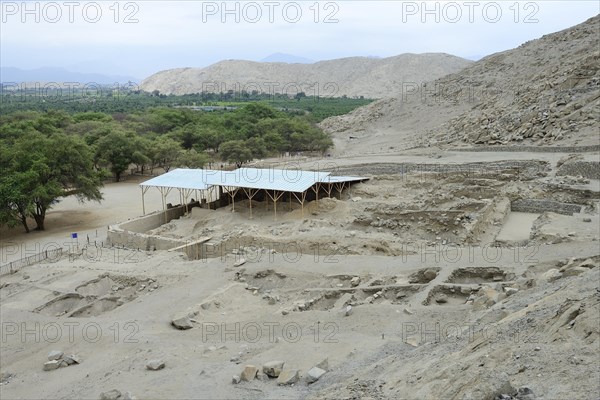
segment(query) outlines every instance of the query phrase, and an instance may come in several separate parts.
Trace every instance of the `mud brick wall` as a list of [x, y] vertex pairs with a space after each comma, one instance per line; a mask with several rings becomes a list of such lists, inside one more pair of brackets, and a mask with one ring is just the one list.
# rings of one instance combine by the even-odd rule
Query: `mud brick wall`
[[589, 162], [583, 161], [575, 161], [561, 165], [557, 172], [557, 175], [564, 176], [574, 176], [576, 177], [581, 176], [585, 178], [591, 179], [600, 180], [600, 162], [594, 161]]
[[520, 200], [516, 200], [511, 203], [511, 211], [518, 212], [540, 213], [547, 212], [552, 212], [565, 215], [572, 215], [581, 211], [582, 205], [563, 203], [551, 200], [544, 200], [522, 199]]

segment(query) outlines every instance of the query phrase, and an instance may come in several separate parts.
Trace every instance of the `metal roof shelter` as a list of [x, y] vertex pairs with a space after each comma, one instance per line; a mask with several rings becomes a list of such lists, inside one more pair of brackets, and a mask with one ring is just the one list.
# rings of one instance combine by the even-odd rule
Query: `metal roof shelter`
[[234, 211], [235, 209], [235, 197], [239, 191], [241, 189], [249, 199], [250, 211], [252, 217], [252, 199], [260, 190], [264, 190], [267, 195], [273, 202], [275, 217], [277, 210], [277, 203], [286, 192], [289, 193], [290, 205], [293, 195], [301, 205], [303, 211], [306, 195], [306, 191], [318, 184], [320, 180], [326, 179], [330, 172], [309, 171], [292, 169], [274, 169], [240, 168], [233, 171], [221, 171], [217, 174], [208, 174], [206, 183], [217, 186], [224, 187], [231, 198]]
[[[227, 193], [235, 211], [235, 198], [241, 189], [249, 200], [250, 214], [252, 218], [252, 199], [262, 190], [273, 202], [275, 218], [277, 214], [277, 203], [287, 192], [290, 203], [290, 210], [293, 196], [300, 204], [303, 212], [307, 193], [310, 189], [315, 193], [315, 197], [318, 202], [319, 193], [322, 187], [331, 198], [331, 192], [334, 187], [339, 191], [340, 197], [345, 185], [366, 180], [369, 178], [346, 176], [330, 176], [330, 172], [326, 172], [290, 169], [276, 169], [240, 168], [233, 171], [190, 169], [176, 169], [157, 177], [141, 183], [143, 208], [145, 213], [144, 195], [150, 187], [156, 187], [161, 192], [163, 201], [163, 210], [165, 206], [166, 198], [172, 188], [179, 189], [181, 201], [186, 203], [192, 192], [200, 190], [208, 202], [218, 199], [222, 193]], [[219, 195], [214, 193], [215, 188], [219, 188]]]
[[334, 187], [336, 188], [339, 194], [340, 198], [343, 190], [347, 184], [348, 188], [352, 183], [361, 182], [368, 180], [369, 178], [362, 177], [348, 176], [332, 176], [330, 175], [319, 181], [321, 185], [322, 184], [329, 197], [331, 197], [331, 193]]
[[187, 204], [187, 200], [191, 195], [193, 191], [198, 199], [198, 191], [201, 191], [202, 195], [210, 201], [213, 193], [213, 186], [206, 183], [206, 176], [216, 174], [222, 171], [218, 171], [197, 169], [175, 169], [166, 173], [141, 183], [140, 185], [142, 192], [143, 213], [145, 216], [145, 205], [144, 196], [150, 187], [155, 187], [160, 191], [163, 203], [163, 211], [166, 207], [166, 198], [170, 191], [174, 188], [178, 190], [180, 194], [180, 198], [183, 203]]

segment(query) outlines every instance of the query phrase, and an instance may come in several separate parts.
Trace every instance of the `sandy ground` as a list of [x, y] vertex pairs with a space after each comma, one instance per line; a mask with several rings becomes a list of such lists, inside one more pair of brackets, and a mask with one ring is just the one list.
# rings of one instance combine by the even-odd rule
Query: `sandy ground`
[[[342, 171], [361, 171], [373, 178], [343, 194], [342, 199], [323, 199], [308, 205], [303, 216], [297, 205], [282, 204], [277, 220], [263, 202], [253, 203], [253, 220], [246, 200], [214, 211], [198, 209], [151, 232], [165, 237], [190, 238], [209, 235], [214, 243], [227, 244], [224, 251], [214, 257], [191, 261], [178, 252], [102, 248], [33, 265], [0, 279], [1, 365], [0, 398], [96, 399], [111, 389], [132, 393], [135, 398], [262, 399], [440, 399], [489, 399], [530, 389], [538, 399], [587, 399], [597, 397], [599, 376], [600, 310], [598, 295], [600, 263], [600, 216], [598, 182], [558, 185], [554, 173], [559, 154], [456, 153], [434, 158], [435, 152], [423, 151], [413, 154], [336, 160]], [[106, 202], [93, 210], [66, 201], [59, 204], [48, 221], [49, 232], [35, 233], [41, 241], [92, 230], [141, 214], [141, 195], [134, 181], [106, 186]], [[546, 212], [532, 223], [533, 215], [506, 214], [511, 200], [517, 195], [583, 204], [583, 212], [570, 217]], [[302, 378], [292, 386], [278, 385], [275, 378], [231, 384], [247, 365], [258, 365], [277, 360], [285, 361], [284, 370], [298, 370]], [[450, 160], [459, 164], [486, 162], [498, 167], [490, 171], [473, 166], [466, 176], [447, 168], [435, 173], [380, 174], [376, 171], [396, 171], [399, 163], [442, 163]], [[51, 371], [42, 370], [52, 349], [81, 357], [81, 363]], [[307, 384], [308, 370], [327, 357], [328, 371], [315, 383]], [[532, 239], [519, 247], [498, 241], [498, 234], [520, 241], [528, 227]], [[505, 163], [534, 159], [544, 163], [536, 170]], [[149, 191], [147, 211], [162, 206], [157, 192]], [[192, 329], [176, 330], [170, 321], [184, 315]], [[146, 364], [156, 358], [167, 364], [160, 371], [148, 371]], [[71, 219], [74, 212], [80, 212], [85, 229]], [[15, 234], [11, 241], [27, 236]]]
[[503, 241], [508, 242], [513, 241], [517, 242], [526, 241], [530, 238], [530, 236], [534, 221], [540, 216], [540, 214], [516, 212], [511, 212], [508, 216], [496, 239], [499, 241]]
[[[71, 233], [78, 233], [79, 245], [84, 244], [87, 240], [101, 242], [106, 240], [107, 226], [116, 222], [123, 221], [142, 214], [142, 207], [141, 190], [138, 184], [150, 178], [146, 177], [129, 177], [127, 181], [106, 184], [102, 190], [104, 199], [101, 203], [93, 202], [80, 203], [74, 196], [64, 198], [47, 212], [45, 231], [32, 231], [27, 234], [21, 225], [11, 229], [5, 227], [0, 229], [0, 263], [2, 264], [38, 253], [46, 249], [55, 248], [57, 244], [64, 247], [69, 247], [78, 244], [71, 239]], [[146, 212], [150, 213], [162, 209], [162, 200], [158, 190], [150, 189], [145, 196]], [[174, 190], [167, 196], [167, 201], [177, 205], [180, 201], [178, 192]], [[30, 230], [35, 228], [35, 223], [32, 219], [29, 223]]]

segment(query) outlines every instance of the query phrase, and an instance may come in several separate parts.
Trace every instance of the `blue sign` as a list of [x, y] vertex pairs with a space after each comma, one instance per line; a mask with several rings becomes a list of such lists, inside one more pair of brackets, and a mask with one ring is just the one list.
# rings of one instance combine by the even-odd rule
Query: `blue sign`
[[78, 238], [77, 233], [72, 233], [71, 236], [72, 239], [76, 239]]

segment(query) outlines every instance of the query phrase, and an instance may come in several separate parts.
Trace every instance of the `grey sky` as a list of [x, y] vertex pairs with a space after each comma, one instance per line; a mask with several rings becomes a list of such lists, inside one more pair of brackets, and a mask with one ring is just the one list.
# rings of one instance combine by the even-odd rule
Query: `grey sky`
[[173, 1], [88, 1], [27, 2], [2, 0], [0, 64], [26, 69], [48, 66], [69, 68], [74, 71], [126, 75], [142, 78], [163, 69], [179, 67], [201, 67], [225, 59], [259, 60], [273, 53], [280, 52], [317, 60], [354, 56], [391, 56], [404, 53], [444, 52], [468, 58], [473, 58], [512, 48], [528, 40], [578, 24], [600, 12], [598, 1], [481, 1], [415, 1], [255, 1], [229, 2]]

